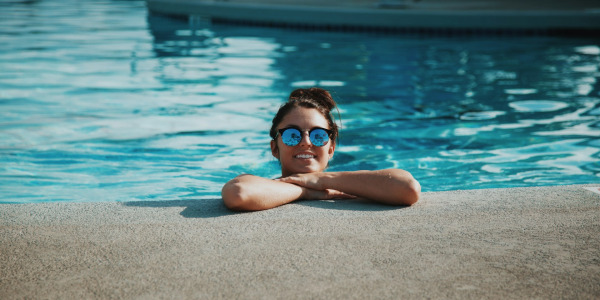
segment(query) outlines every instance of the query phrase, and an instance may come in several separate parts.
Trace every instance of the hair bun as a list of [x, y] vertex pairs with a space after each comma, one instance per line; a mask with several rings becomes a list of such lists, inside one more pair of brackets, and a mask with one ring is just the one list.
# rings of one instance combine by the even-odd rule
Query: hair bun
[[290, 95], [289, 99], [306, 100], [312, 100], [316, 102], [321, 106], [325, 107], [329, 111], [330, 111], [337, 106], [331, 95], [327, 90], [321, 88], [315, 87], [305, 89], [297, 89], [293, 91]]

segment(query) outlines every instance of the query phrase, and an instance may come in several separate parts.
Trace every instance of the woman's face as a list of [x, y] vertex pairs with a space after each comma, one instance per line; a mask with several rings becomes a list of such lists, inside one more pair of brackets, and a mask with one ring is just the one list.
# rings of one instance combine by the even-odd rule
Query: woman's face
[[273, 156], [279, 159], [282, 169], [282, 176], [284, 177], [298, 173], [304, 173], [321, 172], [327, 167], [329, 159], [333, 157], [335, 146], [334, 142], [330, 139], [328, 143], [321, 147], [314, 146], [310, 141], [307, 131], [317, 127], [329, 129], [328, 123], [325, 117], [317, 110], [312, 108], [296, 107], [285, 116], [277, 127], [277, 129], [281, 129], [291, 127], [296, 127], [302, 130], [302, 138], [299, 144], [295, 146], [289, 146], [283, 143], [280, 135], [278, 135], [276, 140], [270, 142]]

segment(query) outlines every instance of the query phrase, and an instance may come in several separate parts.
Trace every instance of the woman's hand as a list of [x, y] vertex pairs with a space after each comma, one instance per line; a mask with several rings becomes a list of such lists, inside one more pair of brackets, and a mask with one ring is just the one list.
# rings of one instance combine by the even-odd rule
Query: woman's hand
[[357, 197], [352, 195], [348, 194], [332, 189], [318, 190], [307, 188], [303, 188], [303, 192], [302, 199], [309, 200], [319, 200], [342, 199], [354, 199]]
[[317, 172], [315, 173], [310, 173], [296, 174], [286, 177], [275, 179], [278, 181], [293, 184], [303, 188], [303, 199], [318, 199], [322, 200], [335, 199], [354, 199], [356, 196], [333, 189], [325, 187], [322, 179], [328, 176], [330, 173]]
[[322, 191], [326, 189], [326, 188], [323, 184], [321, 179], [329, 175], [327, 173], [319, 172], [309, 173], [296, 174], [276, 179], [277, 181], [289, 183], [293, 184], [310, 189]]

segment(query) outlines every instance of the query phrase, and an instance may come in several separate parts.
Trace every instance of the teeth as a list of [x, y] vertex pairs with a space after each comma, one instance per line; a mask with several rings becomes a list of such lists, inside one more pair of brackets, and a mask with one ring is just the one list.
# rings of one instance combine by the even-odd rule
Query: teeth
[[314, 156], [309, 154], [300, 154], [295, 157], [305, 159], [311, 158], [314, 158]]

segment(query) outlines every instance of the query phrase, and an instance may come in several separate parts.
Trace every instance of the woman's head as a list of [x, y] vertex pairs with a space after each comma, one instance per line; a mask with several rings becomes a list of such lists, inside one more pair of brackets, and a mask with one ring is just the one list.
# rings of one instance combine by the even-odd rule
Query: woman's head
[[[273, 120], [270, 135], [272, 139], [271, 146], [273, 155], [280, 160], [283, 176], [287, 176], [296, 173], [322, 172], [326, 167], [329, 160], [333, 155], [338, 134], [338, 128], [330, 111], [337, 106], [329, 92], [321, 88], [295, 89], [285, 104], [281, 106]], [[286, 138], [286, 143], [283, 142], [280, 131], [287, 128], [296, 128], [294, 135], [295, 140], [291, 144]], [[327, 129], [329, 141], [322, 143], [316, 138], [325, 135], [325, 141], [328, 137], [323, 131], [313, 130], [317, 128]], [[289, 137], [289, 131], [283, 135]], [[309, 131], [313, 138], [309, 137]]]
[[326, 119], [328, 123], [328, 127], [332, 132], [331, 139], [334, 144], [338, 136], [338, 128], [332, 116], [331, 112], [336, 106], [336, 104], [329, 92], [321, 88], [314, 87], [307, 89], [295, 89], [290, 95], [287, 102], [281, 106], [272, 121], [272, 126], [270, 130], [270, 135], [272, 139], [275, 139], [277, 135], [277, 127], [284, 117], [293, 109], [298, 107], [311, 108], [318, 110]]

